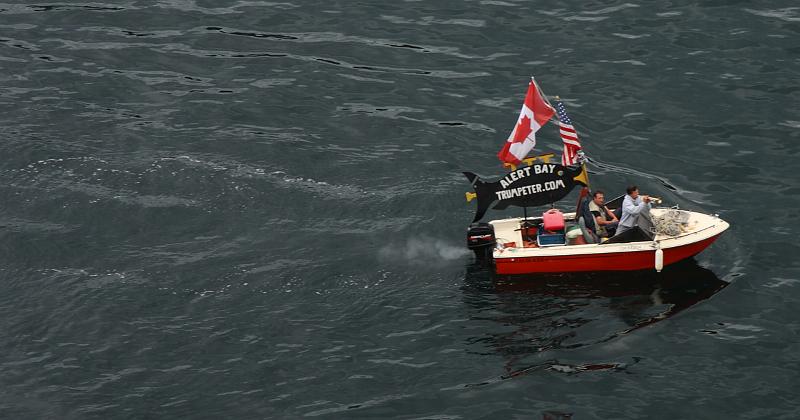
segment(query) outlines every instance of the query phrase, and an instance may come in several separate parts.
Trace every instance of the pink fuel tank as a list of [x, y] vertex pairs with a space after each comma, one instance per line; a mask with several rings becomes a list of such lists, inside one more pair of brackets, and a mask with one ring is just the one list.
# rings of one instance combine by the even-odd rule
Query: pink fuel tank
[[559, 231], [564, 229], [565, 225], [563, 213], [557, 209], [551, 209], [544, 213], [543, 214], [543, 229], [550, 231]]

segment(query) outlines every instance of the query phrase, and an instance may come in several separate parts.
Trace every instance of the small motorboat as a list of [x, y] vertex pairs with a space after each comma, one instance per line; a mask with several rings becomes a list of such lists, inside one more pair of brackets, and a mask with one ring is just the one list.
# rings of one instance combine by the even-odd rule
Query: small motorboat
[[[563, 104], [557, 96], [554, 108], [532, 78], [517, 123], [498, 155], [504, 166], [512, 169], [497, 181], [487, 182], [471, 172], [463, 172], [475, 192], [466, 193], [467, 202], [477, 199], [476, 214], [468, 230], [467, 245], [480, 259], [492, 261], [498, 274], [551, 273], [602, 271], [660, 270], [665, 266], [687, 259], [701, 252], [729, 228], [729, 224], [715, 215], [664, 207], [648, 208], [637, 217], [638, 225], [618, 235], [602, 240], [594, 235], [594, 217], [587, 211], [589, 182], [586, 167], [587, 161], [575, 130]], [[554, 154], [526, 157], [536, 144], [535, 133], [556, 115], [558, 119], [559, 132], [564, 146], [560, 164], [551, 162]], [[489, 208], [504, 210], [510, 206], [524, 207], [524, 217], [493, 220], [487, 223], [479, 223]], [[562, 212], [555, 208], [555, 203], [564, 198], [578, 185], [583, 186], [574, 212]], [[527, 207], [550, 206], [540, 217], [527, 217]], [[624, 196], [605, 204], [611, 210], [620, 208]]]
[[[673, 208], [655, 207], [650, 212], [651, 219], [655, 222], [650, 230], [652, 238], [647, 238], [647, 232], [641, 226], [637, 228], [640, 240], [620, 241], [613, 238], [597, 243], [587, 243], [587, 232], [582, 219], [574, 213], [551, 212], [557, 216], [561, 214], [564, 219], [564, 228], [554, 231], [544, 230], [544, 220], [548, 212], [541, 217], [529, 218], [513, 218], [493, 220], [488, 223], [473, 223], [468, 230], [467, 243], [479, 259], [493, 262], [497, 274], [553, 273], [572, 272], [651, 270], [659, 271], [664, 267], [695, 256], [709, 246], [729, 227], [728, 223], [716, 216]], [[667, 227], [659, 229], [659, 225]]]

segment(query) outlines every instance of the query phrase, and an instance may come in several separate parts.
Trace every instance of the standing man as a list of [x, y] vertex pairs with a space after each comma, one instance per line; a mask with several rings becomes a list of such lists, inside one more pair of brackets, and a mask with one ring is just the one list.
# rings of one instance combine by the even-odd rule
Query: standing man
[[593, 194], [593, 198], [589, 205], [589, 210], [594, 218], [597, 235], [604, 238], [614, 236], [619, 221], [615, 215], [605, 206], [604, 193], [602, 190], [596, 190]]
[[626, 231], [638, 225], [640, 215], [649, 213], [651, 206], [650, 202], [651, 200], [650, 196], [646, 195], [639, 196], [639, 191], [637, 186], [633, 185], [628, 187], [626, 190], [626, 195], [623, 202], [622, 209], [622, 215], [616, 233], [617, 236]]

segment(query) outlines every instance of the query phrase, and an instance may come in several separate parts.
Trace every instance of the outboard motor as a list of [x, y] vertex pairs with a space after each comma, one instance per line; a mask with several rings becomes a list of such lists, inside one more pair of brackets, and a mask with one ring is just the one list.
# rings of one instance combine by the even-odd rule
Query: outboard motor
[[477, 259], [481, 261], [488, 261], [492, 259], [492, 255], [495, 244], [495, 237], [493, 227], [488, 223], [479, 222], [470, 224], [467, 236], [467, 246], [474, 252]]

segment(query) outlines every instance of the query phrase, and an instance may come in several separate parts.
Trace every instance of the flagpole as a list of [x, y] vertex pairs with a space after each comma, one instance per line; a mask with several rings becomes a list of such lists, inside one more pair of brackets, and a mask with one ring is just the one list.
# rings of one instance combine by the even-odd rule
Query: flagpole
[[[558, 116], [557, 111], [556, 114], [555, 112], [551, 118], [551, 119], [555, 119], [556, 122], [560, 122]], [[560, 101], [561, 100], [559, 95], [557, 95], [553, 97], [556, 101]], [[548, 105], [549, 105], [555, 109], [549, 101], [548, 100]], [[560, 125], [559, 128], [560, 130]]]
[[587, 188], [590, 188], [590, 184], [588, 175], [588, 171], [586, 167], [586, 163], [584, 162], [582, 162], [582, 170], [585, 174], [585, 177], [587, 181]]
[[547, 97], [547, 96], [543, 91], [535, 80], [534, 76], [531, 76], [532, 83], [536, 86], [537, 90], [542, 98], [547, 104], [549, 107], [554, 108]]

